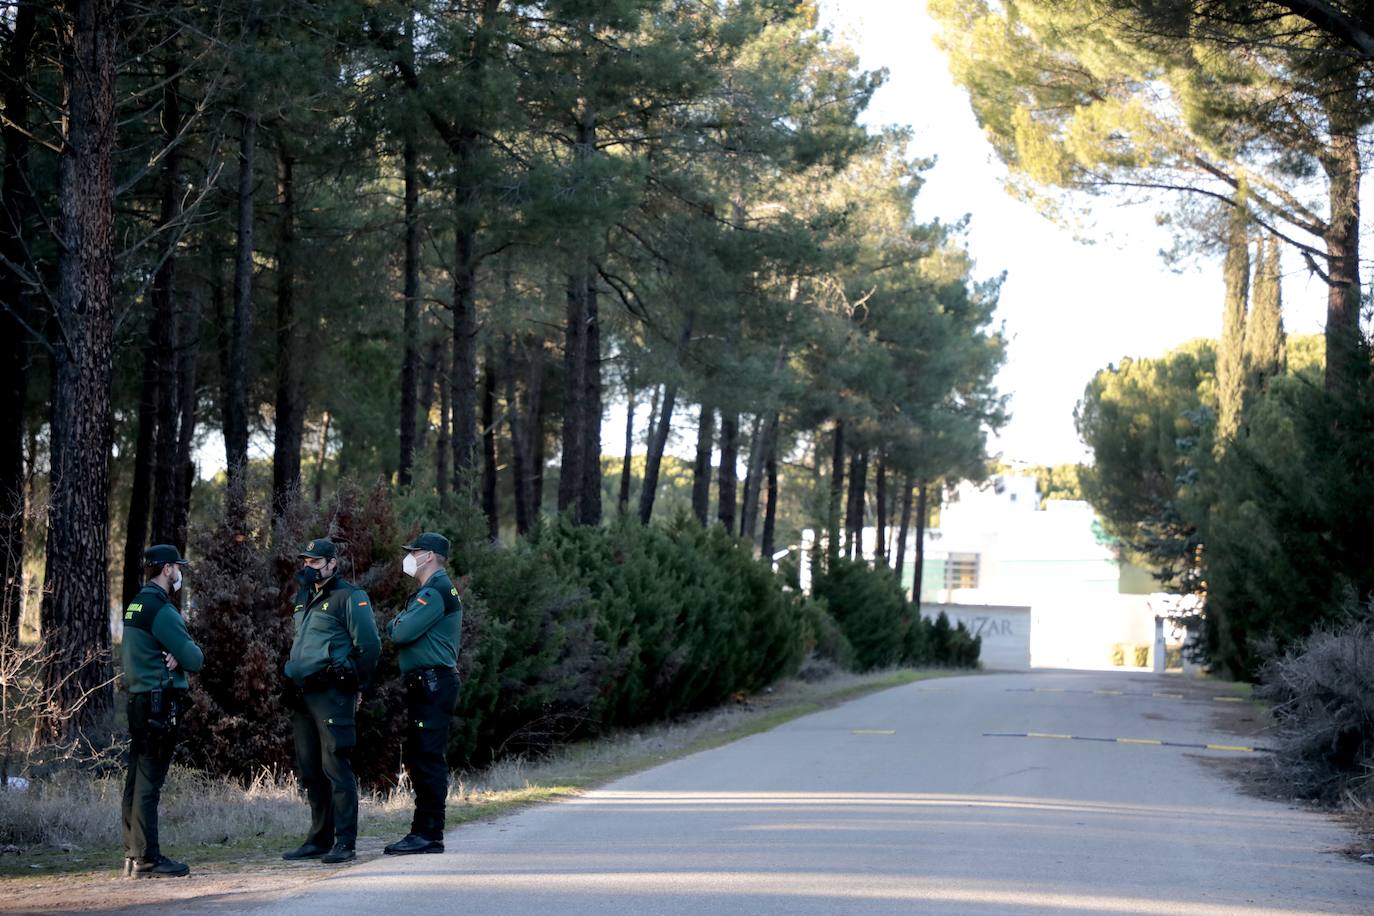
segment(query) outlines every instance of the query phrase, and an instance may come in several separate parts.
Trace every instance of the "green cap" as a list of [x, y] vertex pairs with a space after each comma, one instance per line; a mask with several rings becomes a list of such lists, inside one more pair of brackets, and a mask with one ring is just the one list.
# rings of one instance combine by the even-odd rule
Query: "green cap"
[[436, 532], [424, 532], [414, 539], [412, 543], [402, 544], [403, 549], [410, 550], [428, 550], [446, 558], [449, 556], [450, 542], [445, 536]]
[[320, 559], [329, 559], [337, 557], [338, 553], [336, 544], [328, 538], [317, 538], [307, 543], [303, 549], [299, 552], [298, 557], [306, 557]]
[[162, 544], [149, 546], [144, 552], [144, 566], [159, 566], [169, 563], [174, 563], [180, 565], [189, 565], [188, 561], [182, 558], [177, 547], [173, 545]]

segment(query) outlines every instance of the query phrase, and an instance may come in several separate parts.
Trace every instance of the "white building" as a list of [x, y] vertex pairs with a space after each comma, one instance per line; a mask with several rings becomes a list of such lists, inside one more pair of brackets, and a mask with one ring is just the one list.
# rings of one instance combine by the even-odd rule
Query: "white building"
[[[1104, 669], [1153, 665], [1154, 616], [1165, 611], [1172, 597], [1147, 592], [1153, 583], [1132, 568], [1122, 566], [1105, 540], [1092, 508], [1084, 501], [1050, 500], [1042, 510], [1034, 478], [1002, 474], [982, 486], [962, 483], [939, 512], [938, 527], [927, 529], [921, 593], [923, 615], [933, 617], [943, 610], [953, 622], [961, 621], [982, 640], [982, 662], [987, 668], [1021, 669], [1041, 667]], [[914, 532], [907, 543], [902, 581], [909, 592], [915, 576]], [[864, 530], [864, 553], [871, 558], [876, 544], [876, 529]]]

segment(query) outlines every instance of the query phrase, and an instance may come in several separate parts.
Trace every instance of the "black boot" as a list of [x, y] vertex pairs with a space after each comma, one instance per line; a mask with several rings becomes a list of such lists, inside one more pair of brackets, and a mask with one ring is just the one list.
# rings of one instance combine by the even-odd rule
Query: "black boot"
[[281, 858], [288, 861], [295, 860], [301, 860], [319, 858], [327, 854], [330, 850], [326, 847], [315, 845], [307, 842], [295, 849], [282, 854]]
[[137, 860], [133, 861], [131, 877], [137, 879], [171, 877], [183, 877], [189, 875], [190, 870], [188, 865], [171, 859], [163, 855], [159, 855], [154, 858]]
[[384, 853], [388, 855], [402, 855], [444, 852], [444, 844], [442, 840], [433, 840], [411, 833], [395, 843], [387, 845], [384, 849]]
[[321, 861], [327, 864], [337, 864], [350, 861], [356, 858], [354, 847], [350, 845], [346, 845], [336, 842], [332, 849], [326, 854], [322, 856]]

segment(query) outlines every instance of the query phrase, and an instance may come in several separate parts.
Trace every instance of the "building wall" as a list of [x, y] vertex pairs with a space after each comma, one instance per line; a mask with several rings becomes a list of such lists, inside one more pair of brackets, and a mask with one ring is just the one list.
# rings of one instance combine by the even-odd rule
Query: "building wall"
[[1032, 664], [1032, 609], [1027, 607], [968, 605], [964, 604], [931, 603], [921, 605], [922, 616], [934, 619], [943, 611], [954, 626], [962, 622], [970, 634], [982, 638], [980, 658], [981, 666], [990, 670], [1028, 670]]

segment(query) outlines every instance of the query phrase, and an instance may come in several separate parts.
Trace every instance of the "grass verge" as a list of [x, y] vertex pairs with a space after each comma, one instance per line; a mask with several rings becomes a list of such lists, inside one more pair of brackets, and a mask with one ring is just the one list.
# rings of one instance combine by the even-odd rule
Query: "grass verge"
[[[507, 759], [481, 771], [453, 774], [448, 802], [448, 826], [500, 816], [529, 805], [571, 796], [658, 764], [736, 741], [866, 694], [929, 678], [970, 672], [902, 669], [861, 675], [837, 674], [818, 682], [788, 681], [727, 706], [678, 721], [631, 730], [567, 747], [539, 760]], [[263, 773], [248, 787], [175, 768], [162, 796], [160, 827], [166, 854], [222, 873], [303, 867], [279, 860], [280, 852], [297, 844], [309, 821], [293, 777]], [[71, 772], [61, 780], [26, 792], [0, 792], [0, 820], [14, 831], [44, 838], [42, 844], [0, 845], [0, 877], [8, 883], [57, 875], [99, 877], [113, 874], [121, 860], [118, 813], [122, 776], [95, 777]], [[406, 833], [413, 803], [407, 790], [362, 799], [358, 848], [360, 860], [377, 856], [385, 843]]]

